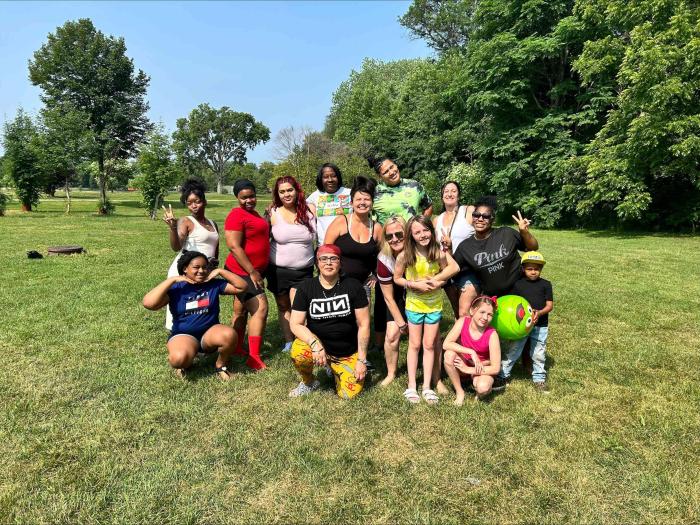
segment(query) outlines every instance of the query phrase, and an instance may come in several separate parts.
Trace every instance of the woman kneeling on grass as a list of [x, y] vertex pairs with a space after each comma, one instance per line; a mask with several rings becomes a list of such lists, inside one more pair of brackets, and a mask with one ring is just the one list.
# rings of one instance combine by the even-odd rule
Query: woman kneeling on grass
[[298, 285], [292, 308], [290, 327], [297, 339], [293, 343], [290, 355], [302, 380], [296, 388], [289, 393], [290, 397], [303, 396], [319, 388], [319, 383], [313, 376], [313, 366], [325, 367], [328, 363], [335, 377], [336, 393], [343, 399], [353, 398], [362, 390], [367, 370], [367, 350], [370, 324], [368, 300], [362, 283], [352, 278], [340, 276], [340, 263], [341, 251], [337, 246], [325, 244], [318, 248], [316, 258], [319, 271], [318, 277], [307, 279]]
[[472, 303], [469, 310], [469, 316], [459, 318], [447, 336], [443, 344], [445, 368], [456, 392], [456, 397], [454, 404], [459, 406], [463, 404], [465, 395], [461, 382], [463, 376], [470, 380], [476, 395], [476, 399], [482, 399], [489, 395], [492, 389], [495, 377], [499, 372], [501, 364], [501, 354], [499, 338], [495, 330], [490, 325], [496, 306], [496, 297], [478, 296]]
[[[234, 295], [246, 291], [246, 283], [242, 278], [228, 271], [217, 268], [210, 272], [208, 258], [198, 251], [185, 252], [179, 259], [177, 266], [179, 275], [168, 278], [145, 295], [143, 299], [143, 306], [150, 310], [157, 310], [167, 305], [173, 317], [172, 331], [167, 343], [169, 364], [175, 369], [176, 375], [183, 378], [198, 352], [210, 353], [218, 351], [218, 355], [215, 365], [215, 373], [220, 380], [227, 381], [232, 377], [227, 365], [236, 345], [236, 334], [233, 328], [219, 323], [219, 295]], [[215, 279], [218, 275], [224, 279]]]

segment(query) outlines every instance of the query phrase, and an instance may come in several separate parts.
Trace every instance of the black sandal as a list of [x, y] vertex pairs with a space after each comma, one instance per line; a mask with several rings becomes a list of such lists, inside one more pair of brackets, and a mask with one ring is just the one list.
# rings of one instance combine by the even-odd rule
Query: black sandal
[[215, 370], [215, 374], [219, 380], [224, 381], [229, 381], [233, 376], [230, 371], [229, 371], [227, 366], [223, 366], [221, 367], [216, 367]]

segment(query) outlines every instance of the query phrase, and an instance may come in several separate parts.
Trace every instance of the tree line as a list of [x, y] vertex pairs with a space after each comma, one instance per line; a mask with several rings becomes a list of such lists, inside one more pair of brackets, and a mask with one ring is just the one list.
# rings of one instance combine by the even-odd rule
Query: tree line
[[[150, 79], [142, 70], [135, 70], [132, 60], [127, 56], [124, 39], [105, 35], [88, 19], [67, 22], [53, 33], [29, 61], [29, 78], [41, 91], [42, 109], [35, 120], [20, 109], [13, 121], [6, 123], [3, 136], [4, 154], [1, 167], [4, 179], [12, 184], [24, 210], [31, 211], [38, 203], [41, 192], [52, 193], [60, 186], [66, 190], [68, 212], [70, 208], [70, 187], [77, 182], [94, 181], [100, 193], [98, 213], [108, 215], [114, 208], [107, 195], [108, 190], [132, 185], [141, 189], [145, 205], [153, 218], [167, 191], [190, 175], [211, 180], [220, 193], [225, 182], [244, 176], [267, 181], [270, 167], [258, 167], [246, 161], [246, 151], [269, 140], [270, 130], [248, 113], [234, 111], [228, 107], [216, 108], [201, 103], [186, 117], [178, 119], [172, 137], [167, 135], [162, 125], [154, 125], [147, 117], [148, 105], [146, 94]], [[3, 209], [7, 198], [2, 194], [0, 201]]]
[[462, 183], [471, 197], [479, 193], [496, 193], [505, 212], [520, 208], [540, 226], [640, 226], [644, 228], [695, 228], [700, 221], [700, 11], [695, 2], [665, 0], [415, 0], [399, 21], [416, 37], [425, 39], [436, 53], [432, 59], [385, 62], [369, 59], [336, 90], [324, 132], [328, 138], [360, 149], [367, 147], [396, 159], [405, 174], [418, 178], [434, 192], [447, 177]]

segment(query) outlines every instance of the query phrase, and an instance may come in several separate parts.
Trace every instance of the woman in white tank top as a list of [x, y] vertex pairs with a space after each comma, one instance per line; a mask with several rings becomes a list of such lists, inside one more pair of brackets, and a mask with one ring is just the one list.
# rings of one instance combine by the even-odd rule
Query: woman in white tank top
[[[474, 210], [474, 206], [468, 205], [459, 206], [460, 187], [456, 182], [448, 181], [441, 187], [441, 197], [444, 211], [434, 219], [434, 224], [438, 241], [443, 251], [450, 250], [453, 254], [461, 242], [475, 233], [471, 215]], [[449, 282], [444, 288], [453, 309], [455, 318], [460, 318], [468, 314], [469, 306], [477, 294], [479, 283], [474, 273], [469, 270], [461, 272], [453, 278]]]
[[[178, 220], [174, 217], [171, 206], [167, 209], [163, 206], [164, 212], [163, 220], [168, 224], [170, 245], [173, 250], [178, 252], [169, 269], [166, 276], [170, 277], [178, 275], [177, 266], [178, 261], [184, 251], [197, 251], [205, 255], [209, 259], [211, 268], [218, 267], [219, 235], [217, 226], [215, 222], [205, 217], [206, 200], [204, 190], [204, 185], [196, 179], [190, 179], [183, 184], [180, 201], [190, 210], [191, 215]], [[166, 329], [170, 330], [172, 326], [172, 317], [169, 309], [166, 309]]]

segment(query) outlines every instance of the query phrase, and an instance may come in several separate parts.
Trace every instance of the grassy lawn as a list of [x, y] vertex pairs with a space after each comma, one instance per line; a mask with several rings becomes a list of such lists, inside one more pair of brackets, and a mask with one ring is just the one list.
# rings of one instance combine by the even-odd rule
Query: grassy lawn
[[[0, 379], [0, 523], [234, 523], [345, 522], [644, 523], [700, 521], [700, 237], [633, 235], [578, 231], [535, 231], [548, 262], [542, 275], [554, 284], [555, 308], [550, 317], [549, 362], [551, 395], [537, 394], [518, 366], [514, 383], [489, 403], [466, 402], [463, 408], [454, 408], [447, 397], [437, 408], [404, 402], [405, 374], [387, 389], [374, 386], [353, 402], [341, 402], [329, 391], [290, 401], [286, 394], [299, 382], [287, 355], [279, 353], [281, 338], [273, 306], [262, 351], [270, 370], [250, 375], [239, 362], [240, 375], [227, 385], [214, 380], [212, 359], [199, 364], [189, 381], [175, 380], [166, 362], [164, 312], [148, 312], [139, 305], [143, 294], [164, 278], [172, 258], [163, 221], [149, 221], [134, 194], [115, 193], [116, 216], [95, 217], [95, 193], [76, 194], [71, 216], [64, 215], [62, 199], [45, 199], [34, 214], [20, 213], [15, 201], [0, 222], [0, 263], [4, 271], [0, 297], [0, 349], [4, 358]], [[24, 252], [58, 244], [81, 244], [88, 250], [86, 255], [28, 260]], [[210, 195], [209, 215], [221, 225], [234, 197]], [[169, 198], [179, 217], [184, 213], [175, 194]], [[221, 314], [224, 321], [231, 315], [230, 299]]]

